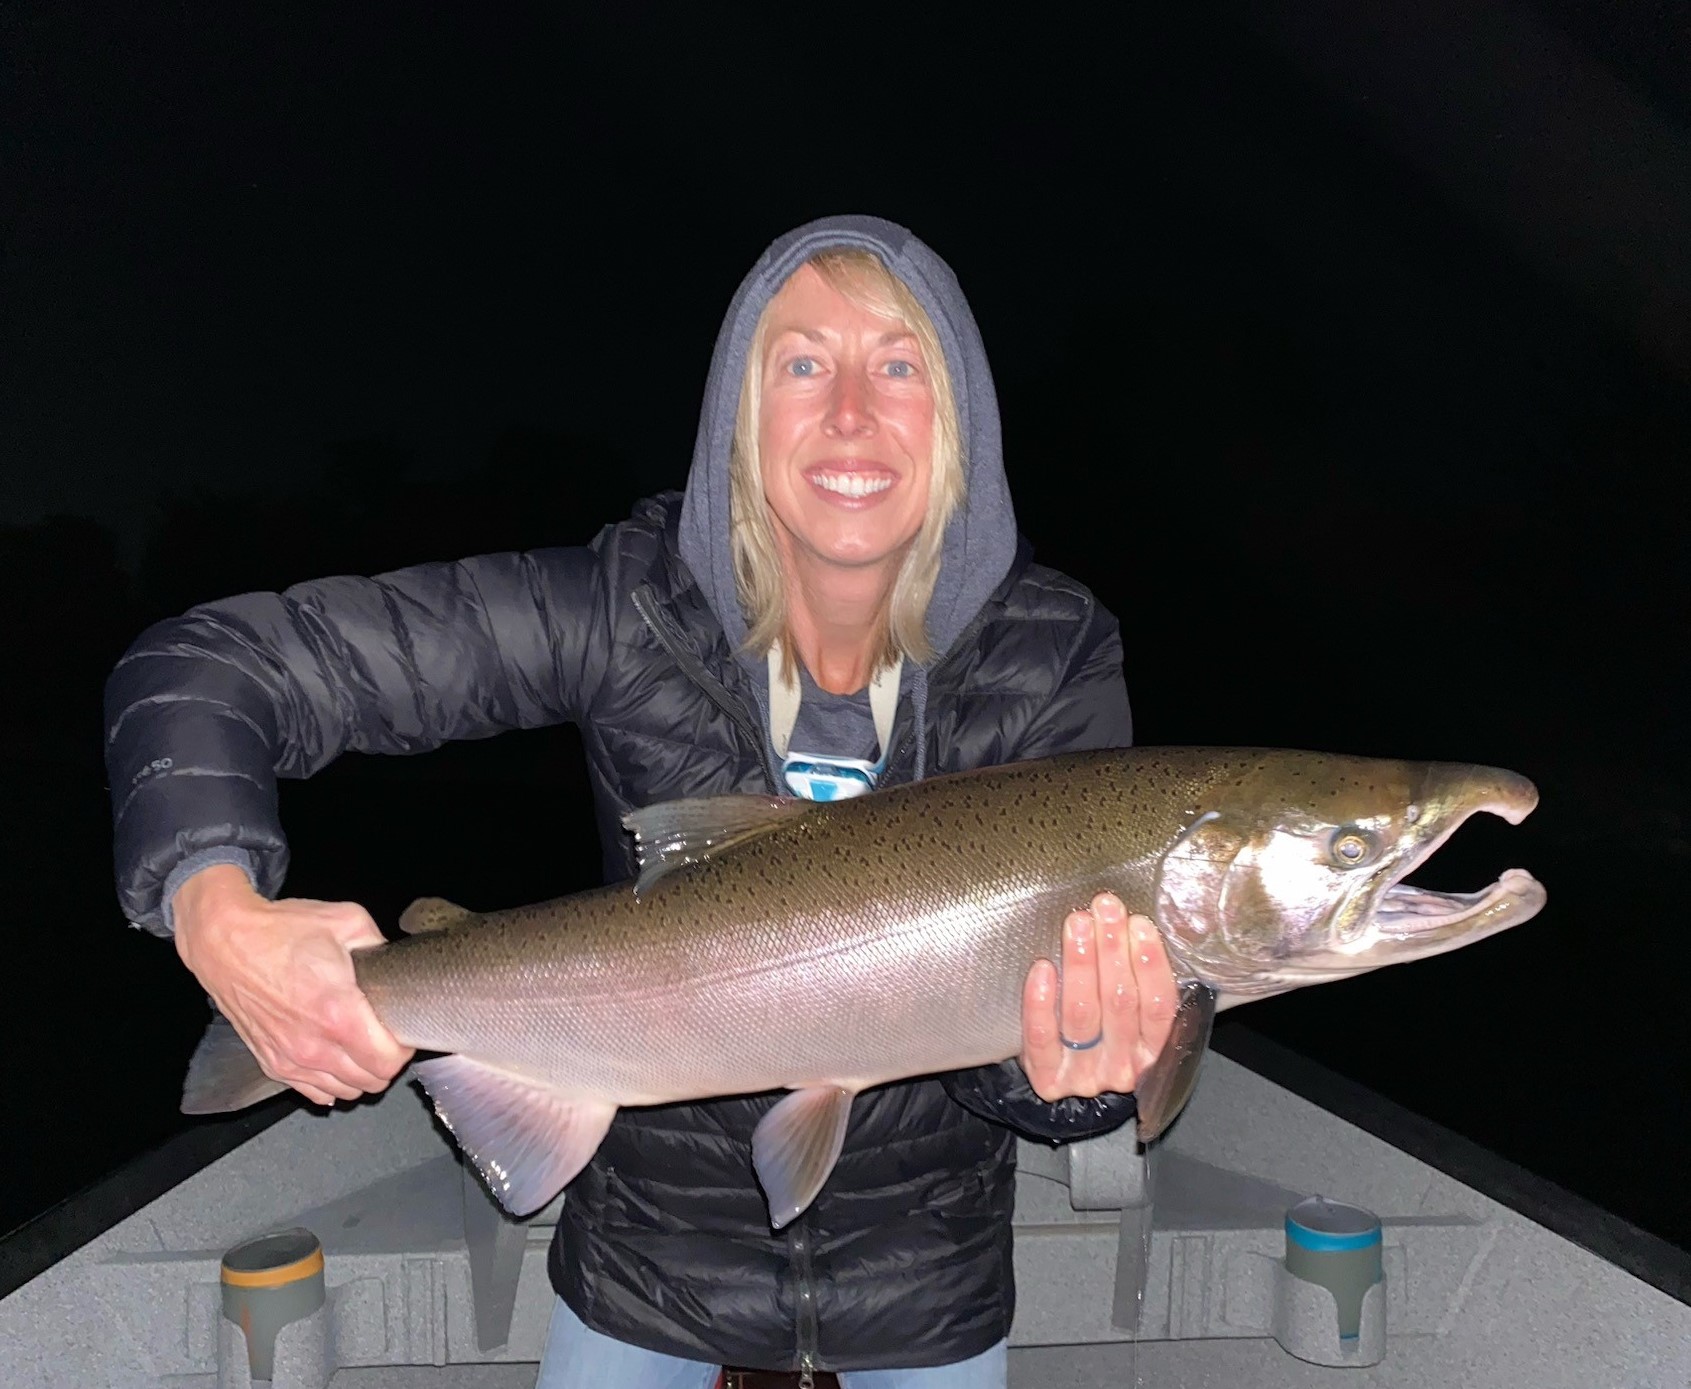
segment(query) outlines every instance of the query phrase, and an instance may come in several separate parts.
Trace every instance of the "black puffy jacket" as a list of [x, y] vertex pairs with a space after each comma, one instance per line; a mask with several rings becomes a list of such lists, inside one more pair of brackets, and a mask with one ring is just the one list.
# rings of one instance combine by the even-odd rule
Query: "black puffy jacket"
[[[416, 567], [377, 578], [336, 578], [205, 605], [143, 633], [108, 682], [108, 761], [116, 805], [117, 886], [131, 920], [162, 930], [161, 888], [192, 852], [234, 849], [247, 857], [263, 892], [279, 894], [287, 863], [272, 774], [307, 776], [344, 751], [414, 752], [452, 740], [571, 720], [581, 725], [611, 875], [630, 871], [625, 810], [682, 796], [777, 789], [739, 663], [675, 551], [680, 495], [669, 494], [601, 533], [593, 545]], [[888, 1086], [860, 1095], [837, 1169], [810, 1211], [774, 1236], [750, 1164], [750, 1136], [773, 1096], [621, 1111], [595, 1159], [571, 1187], [550, 1260], [554, 1284], [584, 1322], [609, 1335], [677, 1355], [771, 1368], [797, 1367], [807, 1350], [819, 1368], [909, 1367], [966, 1359], [1006, 1336], [1015, 1303], [1010, 1263], [1015, 1134], [1073, 1139], [1115, 1127], [1133, 1112], [1129, 1096], [1046, 1105], [1009, 1064]], [[960, 641], [929, 672], [926, 765], [937, 773], [1130, 740], [1118, 625], [1084, 588], [1022, 556]], [[908, 781], [914, 760], [910, 705], [902, 701], [884, 785]]]

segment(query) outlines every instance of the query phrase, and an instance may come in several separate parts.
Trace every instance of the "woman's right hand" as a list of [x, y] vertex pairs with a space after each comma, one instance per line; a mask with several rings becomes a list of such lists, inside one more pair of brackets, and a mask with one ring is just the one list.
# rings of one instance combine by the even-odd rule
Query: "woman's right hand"
[[240, 867], [218, 864], [193, 875], [172, 900], [178, 953], [254, 1054], [265, 1072], [322, 1105], [383, 1090], [413, 1055], [379, 1021], [357, 984], [350, 951], [385, 939], [367, 912], [357, 904], [285, 899], [272, 902], [258, 893]]

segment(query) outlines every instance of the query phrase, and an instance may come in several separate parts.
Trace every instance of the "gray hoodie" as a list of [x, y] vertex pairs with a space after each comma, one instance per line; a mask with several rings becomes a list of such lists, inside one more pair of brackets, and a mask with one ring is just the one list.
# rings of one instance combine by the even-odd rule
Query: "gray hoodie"
[[[1016, 552], [1016, 526], [1005, 474], [996, 396], [980, 332], [956, 278], [945, 262], [905, 227], [871, 216], [832, 216], [806, 224], [775, 241], [744, 278], [731, 303], [716, 342], [706, 386], [681, 523], [681, 553], [735, 650], [742, 648], [748, 627], [737, 596], [730, 544], [730, 454], [745, 362], [760, 314], [790, 276], [807, 260], [827, 250], [856, 249], [873, 252], [913, 293], [934, 322], [952, 379], [964, 448], [965, 498], [947, 526], [940, 573], [927, 614], [928, 633], [937, 657], [947, 653], [1006, 575]], [[908, 663], [904, 679], [918, 728], [925, 726], [928, 668]], [[765, 729], [769, 723], [769, 692], [762, 654], [745, 652], [741, 657], [753, 670]], [[924, 740], [917, 739], [916, 780], [926, 775]]]

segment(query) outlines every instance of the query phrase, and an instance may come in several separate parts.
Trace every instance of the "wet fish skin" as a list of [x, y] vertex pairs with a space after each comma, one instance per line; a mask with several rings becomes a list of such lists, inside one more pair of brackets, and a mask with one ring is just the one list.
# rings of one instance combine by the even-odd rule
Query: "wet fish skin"
[[[1019, 1052], [1022, 984], [1034, 959], [1059, 959], [1062, 920], [1106, 888], [1158, 923], [1184, 993], [1175, 1037], [1139, 1089], [1142, 1134], [1160, 1133], [1189, 1096], [1216, 1008], [1456, 947], [1527, 919], [1543, 905], [1543, 888], [1517, 869], [1470, 898], [1395, 886], [1468, 816], [1484, 809], [1518, 822], [1537, 802], [1530, 782], [1500, 769], [1258, 749], [1144, 748], [1078, 754], [947, 776], [835, 804], [740, 796], [654, 807], [629, 817], [646, 867], [641, 880], [525, 907], [474, 915], [437, 901], [413, 906], [404, 923], [419, 934], [355, 954], [357, 978], [378, 1016], [404, 1044], [443, 1055], [415, 1067], [443, 1117], [512, 1210], [544, 1204], [591, 1156], [618, 1106], [788, 1090], [760, 1127], [753, 1157], [777, 1226], [796, 1215], [825, 1180], [845, 1131], [852, 1094], [877, 1083], [1005, 1059]], [[190, 1072], [189, 1099], [211, 1108], [229, 1080]]]

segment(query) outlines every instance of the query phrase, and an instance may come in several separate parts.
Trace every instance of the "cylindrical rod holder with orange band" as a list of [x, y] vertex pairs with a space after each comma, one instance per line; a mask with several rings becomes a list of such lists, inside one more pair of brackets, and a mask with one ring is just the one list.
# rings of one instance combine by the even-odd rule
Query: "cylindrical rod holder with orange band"
[[297, 1227], [260, 1236], [232, 1248], [224, 1255], [221, 1266], [222, 1312], [228, 1326], [220, 1339], [220, 1389], [245, 1389], [246, 1382], [270, 1382], [277, 1389], [325, 1389], [330, 1371], [323, 1250], [312, 1231]]

